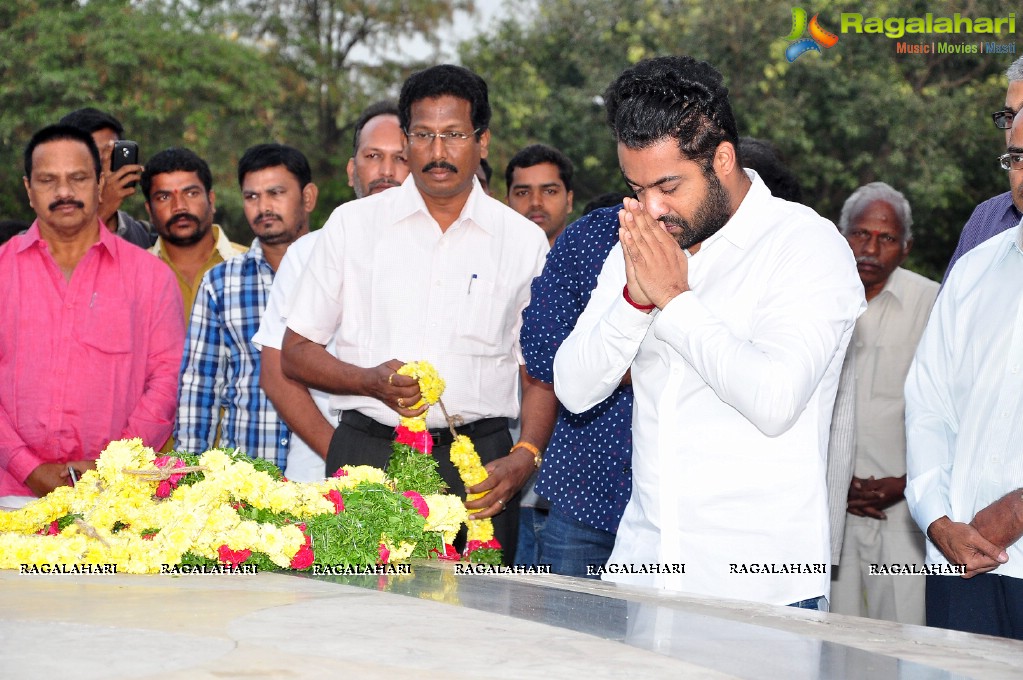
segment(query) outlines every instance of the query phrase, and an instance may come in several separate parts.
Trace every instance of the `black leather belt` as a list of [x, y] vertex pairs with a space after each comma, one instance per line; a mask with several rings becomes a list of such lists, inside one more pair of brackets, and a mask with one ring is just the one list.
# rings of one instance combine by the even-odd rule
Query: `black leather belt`
[[[385, 425], [374, 420], [357, 411], [343, 411], [340, 422], [371, 436], [382, 439], [393, 440], [396, 428]], [[487, 436], [508, 428], [508, 418], [495, 418], [482, 419], [456, 428], [456, 432], [474, 438]], [[447, 446], [453, 442], [453, 437], [449, 429], [445, 428], [428, 430], [435, 446]]]

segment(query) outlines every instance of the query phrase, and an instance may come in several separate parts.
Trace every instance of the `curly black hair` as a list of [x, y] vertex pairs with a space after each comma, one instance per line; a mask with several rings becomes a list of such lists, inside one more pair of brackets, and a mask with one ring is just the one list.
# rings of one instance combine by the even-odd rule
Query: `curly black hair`
[[722, 141], [729, 141], [738, 149], [738, 131], [721, 74], [708, 63], [685, 56], [663, 56], [642, 61], [621, 73], [609, 86], [604, 95], [608, 123], [619, 142], [632, 149], [643, 149], [669, 137], [676, 139], [681, 153], [688, 159], [709, 166], [715, 150]]

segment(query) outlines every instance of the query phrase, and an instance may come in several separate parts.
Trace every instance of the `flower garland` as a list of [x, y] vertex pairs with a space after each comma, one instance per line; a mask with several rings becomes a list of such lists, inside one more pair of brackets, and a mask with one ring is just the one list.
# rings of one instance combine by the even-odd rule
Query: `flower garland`
[[[450, 449], [451, 460], [465, 486], [472, 486], [485, 480], [488, 475], [472, 442], [467, 436], [456, 433], [441, 400], [446, 385], [433, 365], [425, 361], [406, 363], [396, 372], [418, 379], [422, 397], [412, 408], [428, 407], [422, 414], [410, 418], [402, 417], [397, 428], [388, 473], [403, 488], [428, 492], [433, 491], [438, 483], [443, 484], [436, 470], [436, 461], [431, 458], [433, 440], [426, 429], [426, 420], [430, 405], [439, 404], [448, 420], [454, 439]], [[498, 564], [502, 561], [501, 546], [495, 537], [491, 519], [467, 519], [467, 539], [465, 556], [474, 561]], [[487, 492], [469, 495], [466, 500], [470, 501], [485, 496]], [[445, 532], [445, 545], [449, 546], [455, 534]]]
[[[403, 420], [397, 431], [388, 474], [373, 466], [345, 466], [333, 477], [313, 484], [286, 481], [271, 462], [250, 459], [241, 452], [214, 449], [198, 455], [181, 452], [158, 454], [137, 439], [111, 442], [98, 458], [95, 469], [85, 472], [74, 487], [63, 486], [17, 510], [0, 513], [0, 568], [50, 564], [113, 564], [127, 573], [155, 573], [176, 565], [253, 565], [260, 569], [309, 569], [315, 565], [363, 565], [401, 561], [414, 557], [461, 558], [451, 545], [463, 522], [468, 524], [467, 560], [499, 563], [501, 555], [490, 520], [469, 521], [461, 498], [440, 493], [444, 486], [430, 452], [432, 440], [425, 428], [425, 415]], [[465, 484], [475, 484], [487, 477], [470, 439], [459, 434], [452, 446], [452, 460]], [[419, 379], [423, 399], [417, 406], [438, 404], [445, 383], [428, 362], [403, 365], [399, 372]]]
[[200, 456], [176, 453], [161, 457], [136, 439], [112, 442], [97, 461], [96, 469], [86, 472], [75, 487], [62, 487], [16, 511], [0, 512], [0, 568], [17, 568], [22, 564], [114, 564], [127, 573], [156, 573], [166, 566], [185, 564], [254, 564], [261, 568], [308, 569], [314, 564], [370, 564], [430, 556], [430, 549], [443, 548], [445, 538], [467, 515], [458, 498], [445, 496], [412, 498], [395, 491], [383, 471], [369, 466], [345, 467], [335, 477], [312, 484], [285, 481], [272, 464], [252, 460], [240, 453], [213, 449]]

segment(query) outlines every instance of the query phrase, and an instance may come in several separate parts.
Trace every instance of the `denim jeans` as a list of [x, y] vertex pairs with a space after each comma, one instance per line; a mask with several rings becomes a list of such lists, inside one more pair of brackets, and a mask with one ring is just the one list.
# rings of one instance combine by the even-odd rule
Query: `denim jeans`
[[615, 534], [583, 524], [557, 509], [552, 507], [547, 518], [539, 546], [539, 564], [550, 564], [552, 573], [597, 579], [599, 575], [587, 574], [587, 566], [605, 565], [614, 546]]
[[532, 565], [539, 564], [539, 544], [543, 534], [548, 515], [548, 510], [522, 506], [519, 510], [519, 521], [518, 544], [516, 548], [514, 564], [519, 565]]
[[829, 610], [829, 603], [827, 597], [823, 596], [806, 599], [789, 605], [789, 607], [820, 611], [827, 613]]

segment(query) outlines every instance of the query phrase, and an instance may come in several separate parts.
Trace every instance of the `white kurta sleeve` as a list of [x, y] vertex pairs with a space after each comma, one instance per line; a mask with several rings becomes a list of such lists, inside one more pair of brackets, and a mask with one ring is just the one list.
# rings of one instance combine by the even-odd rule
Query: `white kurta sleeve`
[[575, 413], [582, 413], [604, 400], [617, 388], [626, 372], [631, 366], [657, 312], [645, 313], [632, 307], [624, 298], [622, 292], [626, 281], [622, 249], [619, 243], [610, 252], [599, 275], [596, 288], [572, 332], [559, 349], [554, 360], [554, 387], [559, 400], [569, 410]]

